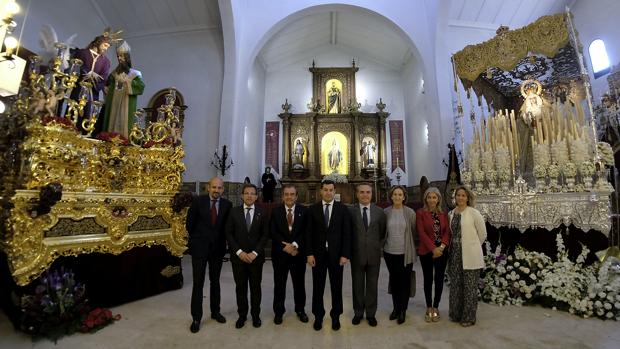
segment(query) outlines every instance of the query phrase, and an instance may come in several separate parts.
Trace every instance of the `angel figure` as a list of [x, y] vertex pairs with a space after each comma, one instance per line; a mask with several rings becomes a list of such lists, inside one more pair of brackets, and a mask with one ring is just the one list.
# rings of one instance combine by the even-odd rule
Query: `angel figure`
[[63, 41], [59, 40], [56, 32], [51, 25], [45, 24], [47, 25], [43, 25], [39, 33], [39, 45], [41, 49], [39, 55], [41, 58], [41, 62], [51, 65], [58, 54], [56, 44], [60, 43], [64, 45], [61, 54], [61, 64], [60, 68], [62, 72], [69, 67], [70, 54], [70, 50], [75, 48], [74, 41], [78, 34], [73, 34]]
[[47, 92], [47, 97], [45, 100], [45, 110], [47, 113], [47, 115], [52, 116], [52, 117], [56, 115], [56, 108], [58, 103], [64, 96], [64, 91], [60, 90], [60, 91], [57, 95], [52, 89], [48, 89]]

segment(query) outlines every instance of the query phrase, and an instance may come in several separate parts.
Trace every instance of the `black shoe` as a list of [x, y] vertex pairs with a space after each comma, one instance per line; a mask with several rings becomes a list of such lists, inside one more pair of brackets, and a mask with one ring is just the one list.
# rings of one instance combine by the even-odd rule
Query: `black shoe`
[[339, 330], [341, 326], [338, 318], [332, 318], [332, 328], [334, 331], [338, 331]]
[[376, 327], [377, 325], [377, 321], [375, 317], [369, 317], [367, 318], [368, 324], [372, 327]]
[[221, 313], [217, 312], [218, 313], [213, 313], [211, 314], [211, 318], [215, 320], [219, 323], [226, 323], [226, 319]]
[[283, 319], [282, 315], [275, 315], [274, 319], [274, 323], [277, 325], [278, 325], [282, 324], [283, 320]]
[[322, 319], [315, 319], [313, 326], [314, 330], [319, 331], [322, 329]]
[[246, 318], [242, 317], [239, 317], [235, 324], [235, 327], [238, 329], [243, 328], [245, 324]]
[[307, 315], [304, 311], [301, 311], [296, 313], [299, 319], [302, 323], [306, 323], [309, 322], [309, 319]]
[[395, 308], [390, 315], [389, 318], [389, 320], [394, 320], [398, 318], [398, 315], [399, 313]]
[[352, 320], [352, 324], [355, 325], [361, 324], [360, 323], [362, 319], [362, 316], [358, 315], [355, 315]]
[[261, 319], [259, 318], [261, 317], [255, 316], [257, 317], [253, 317], [252, 323], [255, 328], [261, 327], [262, 323]]
[[406, 312], [405, 311], [401, 311], [398, 315], [397, 322], [399, 324], [403, 324], [405, 321], [406, 316]]
[[198, 320], [193, 320], [191, 325], [190, 327], [190, 331], [193, 333], [197, 333], [199, 331], [200, 325], [200, 321]]

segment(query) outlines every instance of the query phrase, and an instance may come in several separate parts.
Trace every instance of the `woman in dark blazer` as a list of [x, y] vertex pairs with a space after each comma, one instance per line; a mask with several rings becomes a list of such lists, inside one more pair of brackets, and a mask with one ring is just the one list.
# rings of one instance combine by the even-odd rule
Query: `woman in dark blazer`
[[[438, 307], [442, 295], [444, 278], [447, 261], [447, 256], [444, 251], [450, 240], [450, 234], [447, 214], [442, 209], [442, 197], [439, 190], [435, 187], [429, 187], [425, 192], [423, 196], [423, 207], [416, 212], [416, 223], [420, 241], [418, 248], [418, 253], [422, 267], [424, 283], [424, 291], [427, 309], [425, 316], [425, 322], [437, 322], [440, 318]], [[435, 286], [434, 300], [432, 293], [434, 280]]]

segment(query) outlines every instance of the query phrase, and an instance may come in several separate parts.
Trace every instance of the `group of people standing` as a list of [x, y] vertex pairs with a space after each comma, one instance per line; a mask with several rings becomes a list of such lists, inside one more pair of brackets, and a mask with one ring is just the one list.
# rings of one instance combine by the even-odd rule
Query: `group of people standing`
[[[242, 205], [235, 207], [223, 197], [223, 181], [217, 177], [210, 180], [207, 195], [198, 196], [190, 207], [187, 218], [188, 252], [192, 256], [193, 284], [191, 303], [192, 323], [189, 330], [194, 333], [199, 331], [203, 313], [202, 304], [206, 268], [209, 267], [211, 317], [222, 324], [227, 321], [220, 311], [220, 276], [224, 254], [228, 244], [236, 289], [236, 297], [238, 317], [234, 327], [243, 328], [250, 312], [253, 327], [260, 327], [262, 271], [268, 239], [272, 239], [271, 255], [274, 273], [274, 324], [283, 324], [287, 278], [291, 275], [296, 316], [305, 323], [310, 321], [306, 312], [305, 272], [308, 265], [312, 271], [312, 309], [314, 330], [321, 331], [326, 313], [323, 298], [327, 275], [330, 281], [332, 304], [330, 312], [332, 330], [340, 330], [340, 316], [343, 312], [342, 286], [344, 266], [351, 262], [353, 305], [352, 325], [359, 325], [364, 317], [371, 327], [377, 326], [378, 282], [382, 255], [389, 271], [389, 291], [392, 296], [393, 310], [389, 318], [404, 324], [412, 286], [411, 279], [413, 265], [419, 256], [423, 272], [427, 322], [437, 322], [440, 318], [438, 309], [443, 287], [445, 271], [449, 266], [450, 292], [449, 318], [465, 327], [473, 325], [476, 320], [478, 277], [484, 265], [481, 245], [486, 238], [485, 222], [480, 213], [473, 207], [474, 197], [467, 187], [459, 187], [455, 192], [456, 208], [447, 215], [442, 208], [442, 198], [438, 188], [430, 187], [424, 194], [424, 207], [416, 212], [407, 206], [407, 192], [404, 186], [395, 186], [389, 190], [390, 206], [384, 210], [372, 204], [372, 188], [370, 184], [358, 184], [356, 190], [357, 204], [347, 206], [335, 200], [335, 183], [325, 180], [320, 185], [320, 201], [308, 207], [297, 203], [298, 194], [295, 185], [283, 185], [282, 204], [272, 210], [270, 217], [256, 204], [257, 190], [255, 185], [247, 183], [242, 186]], [[250, 291], [250, 301], [248, 305], [248, 287]]]

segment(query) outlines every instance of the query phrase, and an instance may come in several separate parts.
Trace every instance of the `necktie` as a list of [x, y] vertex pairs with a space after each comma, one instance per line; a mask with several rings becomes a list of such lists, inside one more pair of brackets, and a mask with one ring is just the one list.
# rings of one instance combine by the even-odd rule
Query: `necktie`
[[211, 222], [212, 226], [215, 226], [217, 219], [217, 210], [216, 206], [217, 200], [212, 200], [211, 203]]
[[369, 225], [368, 216], [368, 211], [367, 213], [368, 208], [366, 207], [364, 207], [363, 210], [363, 223], [366, 230], [367, 230]]
[[250, 212], [251, 208], [250, 207], [246, 208], [247, 211], [245, 216], [246, 226], [248, 231], [250, 230], [251, 222], [251, 217]]
[[329, 225], [329, 205], [331, 204], [325, 204], [324, 217], [325, 226], [328, 227]]
[[289, 207], [287, 215], [287, 219], [289, 230], [289, 231], [292, 230], [293, 220], [292, 208], [291, 210]]

